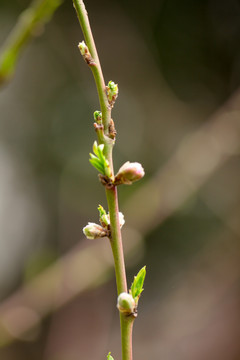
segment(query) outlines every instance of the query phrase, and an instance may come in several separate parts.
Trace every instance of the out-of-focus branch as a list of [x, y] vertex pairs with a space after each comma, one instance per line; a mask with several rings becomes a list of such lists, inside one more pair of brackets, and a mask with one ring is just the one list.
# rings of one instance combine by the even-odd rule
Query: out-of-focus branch
[[[142, 235], [146, 234], [153, 228], [157, 226], [182, 206], [215, 172], [219, 168], [235, 154], [239, 152], [240, 142], [240, 93], [235, 96], [199, 130], [188, 136], [182, 141], [174, 155], [159, 171], [154, 178], [145, 183], [139, 190], [135, 192], [125, 205], [124, 212], [127, 216], [129, 224], [140, 229]], [[24, 334], [38, 324], [43, 317], [66, 303], [83, 291], [95, 286], [108, 278], [109, 271], [112, 267], [112, 261], [104, 242], [96, 241], [89, 248], [81, 249], [75, 249], [37, 277], [30, 284], [25, 286], [6, 300], [0, 307], [0, 337], [2, 346], [18, 338], [23, 338]], [[132, 251], [137, 249], [141, 242], [138, 237], [130, 236], [125, 235], [126, 241], [125, 245], [132, 246]], [[87, 266], [89, 270], [86, 275], [86, 262], [92, 264]], [[126, 254], [129, 254], [130, 249], [126, 249]], [[131, 238], [131, 242], [126, 239]]]
[[55, 11], [61, 4], [64, 0], [36, 0], [32, 2], [29, 8], [23, 11], [20, 15], [15, 26], [14, 27], [3, 45], [0, 50], [0, 85], [10, 79], [14, 73], [19, 56], [31, 37], [40, 34], [43, 27], [51, 18]]

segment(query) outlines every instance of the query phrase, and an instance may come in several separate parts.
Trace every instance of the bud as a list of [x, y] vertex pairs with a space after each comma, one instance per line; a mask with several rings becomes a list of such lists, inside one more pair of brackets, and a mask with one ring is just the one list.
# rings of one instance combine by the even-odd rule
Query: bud
[[116, 185], [123, 184], [127, 184], [131, 185], [133, 181], [134, 182], [141, 179], [145, 174], [144, 170], [141, 164], [137, 162], [131, 163], [128, 161], [122, 165], [115, 177], [114, 184]]
[[92, 57], [87, 46], [83, 40], [82, 42], [78, 44], [78, 49], [79, 47], [80, 52], [87, 64], [91, 66], [96, 65], [93, 58]]
[[101, 124], [102, 122], [102, 112], [100, 111], [95, 111], [94, 114], [94, 120], [95, 120], [97, 124]]
[[100, 222], [103, 227], [108, 227], [106, 226], [110, 225], [110, 221], [109, 216], [106, 212], [104, 208], [100, 205], [98, 207], [99, 214], [99, 218]]
[[87, 46], [84, 41], [83, 41], [79, 43], [78, 47], [83, 57], [84, 55], [85, 57], [85, 54], [89, 53], [88, 47]]
[[118, 84], [116, 84], [112, 81], [109, 81], [107, 88], [106, 86], [107, 91], [107, 95], [110, 106], [113, 107], [114, 104], [118, 95]]
[[135, 310], [136, 306], [134, 299], [133, 298], [129, 293], [123, 292], [118, 296], [117, 307], [121, 313], [126, 314], [124, 315], [129, 315], [134, 313], [136, 309]]
[[[101, 224], [104, 228], [110, 225], [110, 217], [109, 213], [107, 213], [101, 205], [98, 206], [99, 216], [100, 222]], [[119, 224], [121, 229], [124, 224], [125, 224], [125, 221], [124, 216], [122, 212], [119, 212]]]
[[113, 360], [115, 359], [111, 356], [111, 352], [109, 352], [107, 356], [107, 360]]
[[125, 221], [124, 216], [122, 212], [119, 212], [119, 224], [121, 229], [122, 227], [125, 223]]
[[106, 230], [101, 226], [97, 224], [89, 222], [88, 225], [83, 228], [83, 232], [85, 236], [89, 239], [94, 239], [103, 237], [107, 235], [106, 232]]

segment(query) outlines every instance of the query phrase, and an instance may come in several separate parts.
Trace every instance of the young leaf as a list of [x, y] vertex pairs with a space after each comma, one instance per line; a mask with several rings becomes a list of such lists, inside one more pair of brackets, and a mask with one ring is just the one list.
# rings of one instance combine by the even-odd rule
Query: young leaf
[[99, 204], [98, 209], [100, 217], [100, 218], [104, 215], [106, 215], [106, 212], [104, 208], [100, 205]]
[[111, 352], [109, 352], [107, 356], [107, 360], [113, 360], [115, 359], [111, 356]]
[[102, 174], [110, 178], [112, 176], [111, 174], [111, 170], [108, 161], [103, 153], [104, 148], [104, 144], [102, 144], [98, 145], [96, 141], [95, 141], [93, 145], [93, 151], [95, 155], [94, 156], [91, 152], [90, 154], [90, 158], [92, 159], [89, 160], [92, 165]]
[[94, 141], [93, 146], [93, 152], [94, 152], [97, 157], [98, 155], [98, 148], [97, 141]]
[[110, 225], [110, 221], [109, 214], [107, 214], [104, 208], [100, 205], [98, 207], [99, 214], [99, 218], [100, 222], [103, 227], [108, 227], [106, 226]]
[[94, 157], [94, 155], [90, 154], [91, 158], [90, 160], [89, 158], [89, 160], [93, 167], [95, 167], [98, 171], [104, 175], [104, 168], [102, 164], [99, 160], [98, 158]]
[[144, 266], [138, 273], [134, 278], [134, 280], [132, 284], [130, 292], [132, 296], [136, 302], [137, 303], [140, 296], [143, 290], [143, 286], [146, 274], [146, 266]]

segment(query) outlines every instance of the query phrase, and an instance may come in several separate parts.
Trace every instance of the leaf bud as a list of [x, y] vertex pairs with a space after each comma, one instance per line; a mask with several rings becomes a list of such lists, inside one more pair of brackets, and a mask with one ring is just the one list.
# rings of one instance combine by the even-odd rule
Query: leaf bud
[[83, 41], [79, 43], [78, 47], [82, 55], [85, 56], [85, 54], [89, 52], [88, 48], [84, 41]]
[[125, 314], [126, 315], [134, 314], [136, 306], [135, 302], [131, 294], [124, 292], [118, 296], [117, 305], [117, 307], [121, 313]]
[[88, 225], [83, 228], [83, 232], [85, 236], [89, 239], [94, 239], [103, 237], [107, 235], [106, 232], [106, 231], [102, 226], [95, 223], [89, 222]]
[[97, 124], [101, 124], [102, 122], [102, 112], [100, 111], [95, 111], [94, 114], [94, 120], [95, 120]]
[[141, 164], [137, 162], [131, 163], [128, 161], [122, 165], [119, 170], [115, 177], [114, 184], [117, 185], [122, 184], [126, 184], [130, 185], [134, 182], [141, 179], [145, 174], [144, 170]]
[[111, 352], [109, 352], [107, 356], [107, 360], [113, 360], [115, 359], [111, 356]]
[[78, 44], [78, 49], [79, 47], [80, 52], [87, 64], [91, 66], [96, 65], [93, 58], [92, 57], [87, 46], [84, 41], [83, 41]]
[[106, 212], [104, 208], [100, 205], [98, 207], [99, 214], [99, 218], [100, 222], [103, 227], [108, 227], [106, 226], [110, 225], [110, 220], [109, 216]]
[[111, 107], [113, 107], [114, 104], [118, 95], [118, 84], [116, 84], [112, 81], [109, 81], [108, 86], [106, 86], [108, 101]]

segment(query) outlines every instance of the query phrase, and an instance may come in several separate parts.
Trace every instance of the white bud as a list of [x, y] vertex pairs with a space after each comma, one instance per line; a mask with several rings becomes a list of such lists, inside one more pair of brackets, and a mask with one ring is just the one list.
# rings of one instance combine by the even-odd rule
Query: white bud
[[106, 230], [101, 226], [97, 224], [89, 222], [88, 225], [83, 228], [83, 232], [85, 236], [89, 239], [93, 239], [100, 238], [106, 236]]
[[118, 308], [120, 312], [124, 313], [126, 315], [134, 314], [136, 306], [135, 302], [131, 294], [124, 292], [118, 296], [117, 307]]
[[122, 212], [119, 212], [119, 224], [121, 229], [122, 227], [125, 223], [125, 221], [124, 216]]

